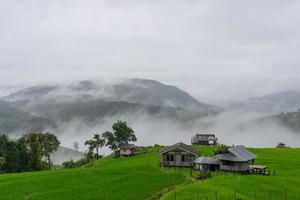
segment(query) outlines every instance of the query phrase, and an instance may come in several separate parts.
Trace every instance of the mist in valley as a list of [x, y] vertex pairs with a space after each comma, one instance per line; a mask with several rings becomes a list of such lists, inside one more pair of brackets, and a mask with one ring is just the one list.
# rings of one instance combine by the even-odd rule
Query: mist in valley
[[[110, 129], [115, 120], [124, 120], [134, 129], [138, 139], [136, 145], [171, 144], [181, 141], [189, 144], [192, 136], [198, 133], [213, 133], [219, 138], [219, 142], [228, 145], [239, 144], [256, 147], [273, 147], [281, 141], [292, 147], [300, 146], [300, 132], [292, 131], [275, 120], [271, 121], [261, 120], [266, 116], [294, 110], [300, 108], [300, 95], [288, 93], [276, 95], [271, 98], [256, 99], [247, 110], [248, 99], [285, 91], [299, 90], [300, 79], [299, 56], [299, 25], [299, 2], [293, 1], [284, 4], [270, 0], [264, 1], [235, 2], [232, 6], [225, 2], [214, 4], [209, 1], [138, 1], [119, 2], [103, 0], [99, 1], [93, 0], [83, 3], [79, 0], [64, 3], [55, 0], [39, 2], [31, 1], [19, 4], [9, 1], [0, 3], [0, 31], [0, 85], [0, 104], [6, 109], [8, 100], [11, 112], [2, 114], [2, 130], [15, 138], [29, 131], [49, 131], [57, 134], [63, 146], [73, 148], [73, 141], [80, 142], [80, 151], [85, 151], [84, 141], [91, 138], [94, 133], [102, 133]], [[31, 94], [14, 93], [28, 86], [37, 86]], [[144, 80], [129, 83], [127, 79], [134, 77]], [[159, 81], [165, 85], [146, 81], [144, 79]], [[237, 108], [232, 108], [232, 102], [239, 104]], [[108, 154], [109, 150], [103, 148], [103, 153]], [[259, 112], [261, 108], [266, 108], [263, 112]]]
[[[219, 139], [219, 143], [229, 145], [242, 145], [250, 147], [258, 147], [262, 148], [269, 147], [275, 147], [280, 141], [291, 147], [299, 147], [300, 135], [291, 131], [279, 124], [272, 122], [264, 124], [257, 123], [252, 121], [258, 119], [262, 115], [253, 113], [248, 113], [240, 112], [225, 112], [213, 117], [208, 117], [191, 122], [181, 123], [168, 119], [158, 118], [148, 115], [144, 113], [120, 115], [97, 120], [89, 121], [78, 118], [74, 118], [69, 122], [63, 123], [59, 125], [57, 130], [51, 130], [45, 129], [45, 131], [52, 131], [58, 134], [63, 146], [73, 148], [73, 141], [79, 142], [80, 146], [80, 151], [85, 151], [84, 141], [92, 138], [93, 134], [104, 132], [111, 129], [112, 124], [118, 120], [122, 120], [127, 121], [128, 125], [133, 128], [138, 139], [135, 145], [142, 146], [151, 146], [155, 144], [166, 145], [171, 145], [180, 142], [190, 144], [192, 136], [198, 133], [214, 133]], [[108, 148], [103, 148], [100, 152], [106, 155], [111, 152]]]

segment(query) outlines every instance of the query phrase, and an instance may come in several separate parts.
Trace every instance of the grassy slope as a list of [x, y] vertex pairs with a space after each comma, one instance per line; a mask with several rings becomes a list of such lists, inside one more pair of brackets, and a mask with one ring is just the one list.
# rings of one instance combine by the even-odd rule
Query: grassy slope
[[174, 172], [170, 175], [165, 171], [158, 168], [158, 163], [159, 157], [156, 152], [135, 157], [125, 158], [118, 160], [108, 160], [96, 163], [96, 166], [75, 169], [39, 172], [18, 174], [0, 175], [0, 199], [10, 200], [25, 199], [35, 200], [39, 199], [44, 200], [72, 200], [77, 199], [90, 200], [94, 199], [109, 200], [119, 199], [126, 200], [138, 200], [145, 199], [164, 188], [168, 187], [170, 183], [177, 184], [184, 181], [186, 178], [185, 174], [180, 172]]
[[[234, 199], [236, 192], [237, 198], [246, 199], [252, 199], [256, 196], [257, 199], [267, 199], [265, 200], [274, 199], [285, 199], [285, 191], [287, 191], [288, 199], [296, 199], [300, 198], [300, 149], [252, 149], [250, 150], [258, 155], [258, 159], [256, 160], [256, 164], [266, 165], [269, 166], [272, 171], [275, 169], [276, 176], [268, 176], [250, 175], [244, 176], [225, 173], [213, 174], [213, 177], [204, 181], [179, 187], [178, 187], [173, 191], [169, 193], [162, 198], [164, 200], [172, 200], [176, 198], [177, 200], [192, 199], [197, 199], [198, 194], [202, 199], [216, 199], [216, 192], [219, 199]], [[208, 154], [213, 150], [206, 147], [204, 153]]]
[[[75, 169], [16, 174], [0, 175], [0, 199], [10, 200], [27, 199], [35, 200], [39, 199], [48, 200], [78, 200], [82, 199], [87, 200], [99, 199], [104, 200], [116, 200], [120, 199], [125, 200], [139, 200], [146, 199], [164, 188], [186, 181], [190, 170], [171, 171], [158, 169], [158, 161], [161, 159], [157, 153], [151, 153], [129, 158], [123, 158], [118, 160], [106, 159], [95, 163], [95, 166]], [[172, 192], [165, 195], [162, 199], [169, 200], [173, 200], [176, 191], [176, 200], [189, 199], [196, 199], [197, 193], [201, 191], [202, 199], [205, 193], [209, 199], [215, 199], [215, 192], [218, 191], [218, 196], [222, 195], [224, 199], [229, 198], [233, 199], [235, 191], [237, 191], [237, 197], [245, 199], [253, 199], [255, 190], [257, 193], [257, 199], [283, 199], [283, 190], [288, 189], [289, 199], [295, 199], [296, 193], [300, 199], [300, 149], [250, 149], [258, 155], [257, 163], [268, 165], [272, 170], [276, 168], [276, 176], [242, 176], [227, 174], [214, 175], [211, 179], [191, 184], [180, 185]], [[210, 155], [214, 148], [200, 147], [204, 155]]]

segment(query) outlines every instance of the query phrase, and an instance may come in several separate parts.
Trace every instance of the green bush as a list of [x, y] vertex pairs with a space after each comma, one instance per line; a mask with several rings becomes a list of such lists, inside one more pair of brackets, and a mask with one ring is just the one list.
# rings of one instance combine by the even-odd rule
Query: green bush
[[75, 162], [74, 161], [73, 159], [70, 160], [62, 163], [62, 167], [65, 168], [75, 168], [80, 167], [89, 163], [89, 162], [86, 158], [82, 158], [84, 159], [81, 159]]

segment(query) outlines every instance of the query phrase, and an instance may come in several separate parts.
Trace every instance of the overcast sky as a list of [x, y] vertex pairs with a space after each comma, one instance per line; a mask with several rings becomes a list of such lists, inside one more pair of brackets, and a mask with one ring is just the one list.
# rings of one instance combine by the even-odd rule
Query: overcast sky
[[19, 0], [0, 0], [0, 85], [35, 84], [42, 82], [87, 79], [96, 79], [118, 77], [132, 77], [154, 79], [170, 84], [176, 85], [189, 92], [200, 100], [208, 101], [238, 99], [270, 93], [276, 91], [291, 89], [299, 89], [300, 77], [300, 1], [278, 0], [219, 1], [186, 0], [182, 1], [168, 0], [52, 0]]

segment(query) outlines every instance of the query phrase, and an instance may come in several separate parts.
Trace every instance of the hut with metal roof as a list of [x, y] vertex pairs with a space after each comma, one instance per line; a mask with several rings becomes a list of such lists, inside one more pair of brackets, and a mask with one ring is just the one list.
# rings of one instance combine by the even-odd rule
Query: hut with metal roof
[[255, 160], [257, 156], [251, 152], [247, 150], [244, 146], [238, 146], [228, 149], [228, 153], [222, 154], [220, 154], [217, 156], [220, 161], [220, 170], [231, 171], [236, 171], [240, 172], [245, 171], [249, 171], [251, 162], [254, 162], [254, 158]]
[[214, 134], [198, 134], [194, 135], [191, 139], [192, 146], [193, 145], [201, 145], [212, 146], [216, 146], [218, 142], [218, 138], [216, 138]]
[[216, 157], [205, 157], [203, 156], [198, 158], [193, 162], [195, 163], [195, 167], [198, 169], [202, 170], [203, 171], [207, 171], [207, 170], [211, 171], [215, 171], [220, 169], [220, 160]]
[[192, 148], [192, 147], [181, 142], [180, 142], [170, 146], [166, 147], [160, 150], [160, 154], [162, 155], [162, 165], [165, 167], [189, 167], [193, 166], [194, 160], [199, 157], [199, 150]]
[[227, 153], [221, 154], [219, 154], [213, 157], [201, 157], [196, 160], [195, 161], [196, 166], [197, 164], [201, 166], [200, 169], [206, 170], [208, 169], [213, 171], [212, 169], [216, 170], [221, 169], [219, 170], [230, 171], [239, 172], [250, 171], [250, 164], [256, 159], [256, 155], [247, 150], [244, 146], [235, 146], [237, 147], [229, 148]]
[[134, 144], [123, 143], [125, 144], [121, 144], [120, 147], [120, 155], [125, 156], [130, 156], [135, 155], [136, 151], [136, 148]]

